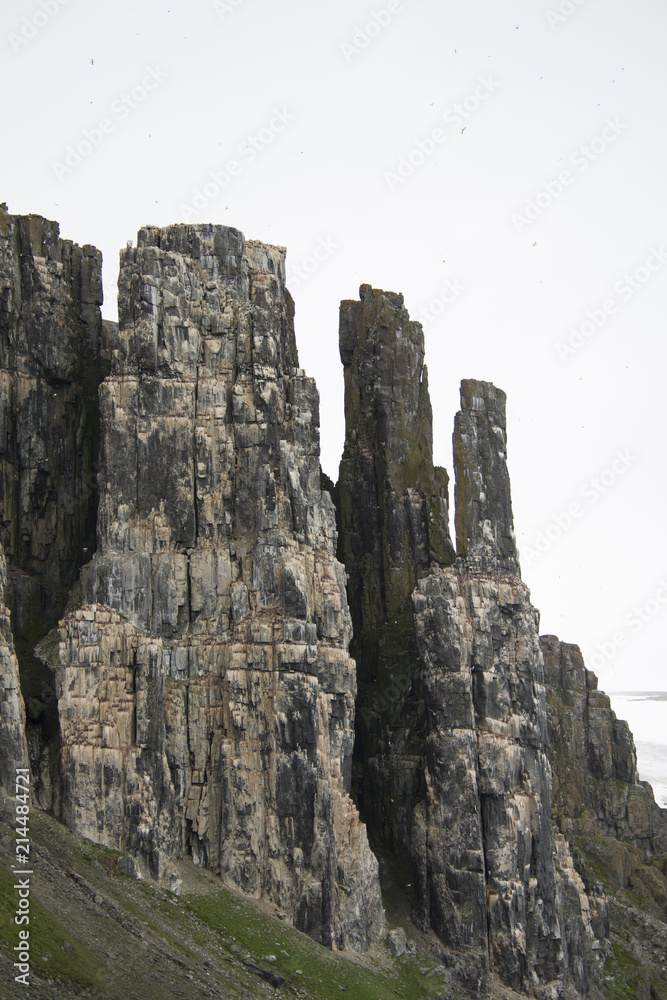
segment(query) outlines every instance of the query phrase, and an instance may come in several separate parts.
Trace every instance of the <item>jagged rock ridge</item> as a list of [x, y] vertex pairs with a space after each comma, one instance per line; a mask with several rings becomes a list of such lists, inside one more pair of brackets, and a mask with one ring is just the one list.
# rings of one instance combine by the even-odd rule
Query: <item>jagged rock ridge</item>
[[[299, 369], [282, 248], [246, 241], [240, 231], [220, 226], [146, 227], [121, 257], [118, 325], [100, 322], [100, 252], [60, 240], [55, 223], [0, 212], [2, 537], [8, 557], [7, 608], [0, 628], [2, 787], [8, 792], [29, 745], [37, 800], [91, 839], [132, 854], [143, 872], [169, 879], [171, 858], [185, 852], [245, 892], [274, 901], [295, 925], [329, 946], [365, 949], [384, 933], [377, 865], [350, 794], [352, 784], [376, 846], [398, 858], [414, 884], [413, 919], [436, 932], [467, 985], [477, 991], [491, 972], [513, 987], [551, 997], [570, 987], [583, 996], [608, 949], [609, 917], [626, 911], [608, 899], [592, 868], [611, 872], [611, 883], [650, 895], [652, 920], [664, 918], [667, 883], [654, 862], [665, 849], [664, 817], [637, 776], [632, 740], [572, 647], [537, 635], [538, 615], [520, 578], [509, 491], [504, 393], [489, 383], [464, 380], [454, 436], [456, 551], [449, 536], [447, 474], [433, 465], [431, 412], [421, 326], [410, 321], [401, 296], [361, 286], [360, 301], [341, 304], [341, 349], [346, 381], [346, 445], [337, 488], [340, 546], [350, 580], [337, 560], [333, 503], [320, 484], [318, 399], [314, 383]], [[37, 649], [75, 582], [68, 615]], [[648, 977], [644, 993], [659, 996], [658, 979]], [[27, 723], [18, 684], [18, 666], [28, 705]]]
[[85, 605], [61, 624], [59, 667], [66, 819], [75, 830], [137, 855], [154, 875], [163, 873], [170, 857], [183, 850], [244, 891], [274, 901], [301, 928], [330, 946], [364, 949], [384, 932], [377, 867], [348, 791], [356, 687], [343, 570], [335, 558], [335, 521], [332, 500], [320, 487], [318, 400], [315, 384], [299, 370], [282, 249], [245, 240], [239, 231], [215, 225], [141, 229], [137, 247], [122, 251], [119, 287], [119, 326], [109, 376], [101, 387], [102, 440], [97, 552], [83, 578]]
[[[551, 774], [547, 753], [547, 713], [537, 614], [520, 579], [507, 474], [504, 393], [487, 383], [463, 381], [455, 431], [457, 560], [442, 546], [439, 559], [414, 529], [395, 530], [391, 517], [377, 517], [386, 505], [397, 519], [403, 509], [429, 510], [429, 518], [421, 517], [422, 537], [448, 538], [446, 492], [437, 511], [429, 498], [432, 481], [447, 482], [432, 466], [430, 405], [423, 370], [423, 336], [419, 325], [410, 322], [400, 297], [361, 286], [359, 303], [341, 304], [341, 353], [346, 375], [346, 443], [339, 481], [342, 553], [348, 572], [360, 682], [358, 745], [364, 815], [380, 845], [409, 856], [415, 870], [414, 917], [422, 927], [433, 927], [447, 946], [471, 950], [483, 975], [489, 968], [516, 989], [547, 982], [569, 973], [578, 988], [586, 986], [582, 955], [565, 942], [566, 904], [556, 867], [551, 815]], [[419, 404], [406, 405], [407, 391], [396, 371], [409, 374]], [[406, 474], [406, 456], [415, 453], [418, 473]], [[577, 920], [582, 924], [581, 899], [576, 898]], [[397, 664], [405, 679], [396, 685]]]

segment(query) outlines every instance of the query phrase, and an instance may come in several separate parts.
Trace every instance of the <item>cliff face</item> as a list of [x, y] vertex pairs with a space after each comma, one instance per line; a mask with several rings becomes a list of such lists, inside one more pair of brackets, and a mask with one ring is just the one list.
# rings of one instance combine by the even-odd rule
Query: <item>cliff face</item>
[[43, 806], [58, 809], [59, 781], [56, 747], [58, 729], [54, 679], [34, 652], [34, 645], [57, 623], [80, 568], [94, 551], [97, 502], [96, 474], [99, 445], [99, 411], [97, 394], [102, 375], [101, 345], [101, 253], [91, 245], [82, 247], [60, 238], [58, 225], [38, 216], [11, 216], [0, 206], [0, 539], [7, 561], [8, 575], [5, 599], [9, 608], [28, 716], [28, 735], [36, 796]]
[[[360, 303], [341, 304], [341, 353], [346, 375], [346, 442], [339, 483], [343, 555], [348, 573], [360, 683], [358, 717], [359, 791], [366, 818], [379, 846], [409, 855], [414, 871], [413, 917], [423, 928], [432, 927], [447, 946], [471, 951], [482, 975], [490, 969], [515, 988], [551, 981], [569, 970], [579, 988], [586, 981], [581, 954], [570, 953], [564, 935], [565, 903], [557, 875], [551, 817], [551, 774], [547, 753], [547, 718], [542, 656], [538, 636], [538, 616], [520, 579], [513, 529], [506, 454], [504, 393], [487, 383], [464, 381], [455, 432], [457, 561], [448, 543], [430, 546], [429, 539], [448, 540], [446, 478], [432, 465], [430, 404], [423, 369], [423, 338], [419, 324], [410, 323], [399, 297], [362, 286]], [[580, 898], [575, 899], [577, 921], [582, 923]], [[436, 482], [440, 504], [432, 502]], [[407, 509], [416, 513], [412, 521], [402, 513]]]
[[209, 226], [141, 230], [137, 248], [122, 252], [119, 286], [119, 326], [110, 375], [101, 386], [102, 438], [97, 554], [83, 576], [84, 606], [61, 624], [58, 671], [67, 821], [74, 829], [116, 848], [137, 852], [147, 870], [162, 875], [170, 856], [183, 850], [249, 894], [273, 900], [302, 929], [330, 946], [364, 949], [384, 932], [377, 866], [348, 793], [356, 686], [343, 570], [335, 558], [335, 517], [331, 497], [320, 489], [318, 398], [315, 385], [297, 366], [290, 299], [284, 285], [284, 250], [244, 240], [238, 230]]
[[579, 882], [583, 881], [594, 903], [591, 913], [600, 935], [608, 939], [604, 981], [614, 983], [616, 991], [647, 1000], [667, 995], [665, 956], [667, 952], [667, 880], [665, 865], [667, 858], [667, 814], [657, 806], [649, 784], [638, 779], [634, 742], [627, 723], [616, 718], [607, 695], [598, 690], [596, 675], [586, 669], [579, 647], [545, 635], [540, 640], [544, 655], [548, 713], [549, 755], [553, 770], [553, 811], [559, 848], [569, 841]]
[[456, 549], [449, 535], [447, 473], [433, 465], [431, 410], [421, 325], [411, 322], [401, 296], [362, 286], [359, 301], [341, 303], [340, 345], [345, 374], [346, 439], [334, 504], [320, 483], [318, 391], [299, 368], [283, 249], [245, 240], [240, 231], [220, 226], [147, 227], [121, 256], [118, 324], [100, 323], [100, 254], [60, 239], [55, 222], [0, 213], [0, 786], [11, 794], [16, 767], [31, 765], [37, 802], [94, 842], [131, 854], [141, 872], [170, 881], [183, 854], [254, 897], [273, 902], [294, 925], [329, 947], [365, 950], [385, 934], [377, 864], [366, 835], [410, 898], [415, 924], [439, 937], [438, 954], [476, 992], [495, 974], [503, 984], [549, 999], [571, 989], [584, 996], [605, 956], [616, 978], [635, 962], [642, 1000], [667, 995], [660, 963], [667, 952], [667, 828], [648, 786], [638, 781], [632, 734], [615, 716], [576, 647], [538, 635], [539, 618], [520, 575], [509, 488], [504, 393], [489, 383], [465, 380], [454, 432]]
[[16, 768], [29, 768], [28, 749], [26, 739], [26, 721], [24, 703], [20, 687], [19, 667], [15, 652], [11, 630], [11, 614], [3, 602], [6, 584], [6, 565], [4, 553], [0, 544], [0, 791], [12, 797], [15, 789]]
[[355, 782], [365, 818], [376, 838], [396, 853], [410, 852], [413, 814], [423, 780], [422, 760], [427, 729], [411, 599], [416, 582], [433, 565], [446, 564], [455, 558], [447, 526], [448, 478], [445, 469], [433, 467], [431, 415], [421, 325], [411, 322], [400, 295], [382, 293], [362, 285], [360, 302], [343, 301], [340, 313], [340, 346], [345, 376], [346, 438], [337, 491], [340, 509], [340, 556], [345, 562], [354, 630], [352, 650], [357, 666], [358, 688]]
[[638, 778], [634, 740], [626, 722], [616, 718], [607, 695], [598, 690], [596, 675], [586, 668], [578, 646], [561, 642], [555, 636], [543, 636], [541, 640], [548, 691], [550, 753], [554, 774], [554, 815], [560, 831], [604, 865], [607, 879], [618, 889], [627, 886], [634, 870], [650, 857], [667, 853], [667, 830], [663, 813], [656, 804], [649, 785]]

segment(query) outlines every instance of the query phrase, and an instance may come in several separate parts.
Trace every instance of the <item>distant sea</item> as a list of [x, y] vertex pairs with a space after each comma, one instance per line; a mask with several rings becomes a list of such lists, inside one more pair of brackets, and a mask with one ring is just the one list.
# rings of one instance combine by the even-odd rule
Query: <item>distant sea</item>
[[656, 802], [663, 807], [667, 807], [667, 692], [621, 692], [610, 694], [611, 705], [618, 718], [626, 720], [633, 734], [637, 753], [637, 759], [640, 778], [649, 782], [652, 786]]

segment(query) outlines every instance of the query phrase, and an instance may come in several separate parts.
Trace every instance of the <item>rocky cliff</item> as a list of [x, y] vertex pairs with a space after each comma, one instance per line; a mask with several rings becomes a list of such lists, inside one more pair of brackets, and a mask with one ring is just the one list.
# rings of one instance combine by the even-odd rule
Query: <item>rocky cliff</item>
[[14, 640], [21, 665], [21, 681], [27, 709], [27, 732], [37, 798], [44, 807], [58, 809], [59, 791], [57, 749], [58, 727], [54, 677], [34, 652], [35, 644], [58, 622], [81, 566], [91, 557], [95, 546], [99, 436], [98, 388], [103, 370], [100, 305], [102, 301], [101, 253], [92, 246], [81, 247], [59, 236], [59, 226], [38, 216], [12, 216], [0, 205], [0, 541], [7, 557], [8, 575], [5, 600], [11, 611]]
[[550, 760], [553, 768], [553, 810], [559, 847], [567, 841], [580, 877], [592, 897], [605, 903], [595, 906], [594, 914], [609, 957], [604, 968], [604, 982], [614, 982], [617, 995], [637, 996], [645, 1000], [667, 996], [667, 825], [664, 811], [656, 805], [650, 785], [638, 779], [634, 742], [627, 723], [616, 718], [607, 695], [598, 690], [597, 676], [586, 668], [579, 647], [545, 635], [540, 640], [544, 656], [547, 691]]
[[348, 652], [351, 628], [342, 568], [335, 558], [336, 531], [332, 500], [320, 487], [318, 397], [314, 383], [299, 369], [281, 248], [246, 241], [238, 230], [211, 226], [140, 230], [137, 247], [122, 252], [119, 286], [119, 327], [109, 375], [100, 389], [102, 432], [97, 551], [83, 578], [85, 605], [61, 623], [58, 673], [66, 820], [73, 828], [108, 845], [133, 852], [148, 871], [161, 876], [173, 855], [184, 851], [249, 894], [271, 900], [303, 930], [330, 946], [364, 949], [384, 932], [377, 866], [348, 792], [356, 687], [354, 665]]
[[11, 628], [11, 618], [9, 610], [4, 603], [4, 597], [6, 585], [6, 564], [4, 554], [0, 545], [0, 792], [12, 796], [15, 789], [16, 769], [29, 768], [29, 762], [26, 735], [26, 720], [24, 702], [20, 687], [20, 678], [18, 661], [16, 656]]
[[[100, 323], [100, 253], [60, 239], [55, 222], [0, 214], [0, 412], [1, 540], [7, 554], [6, 608], [0, 608], [2, 786], [8, 793], [29, 749], [36, 801], [96, 844], [131, 855], [139, 871], [176, 887], [184, 857], [219, 875], [229, 886], [269, 903], [290, 923], [330, 948], [366, 951], [385, 934], [377, 855], [411, 905], [412, 919], [438, 956], [473, 993], [499, 984], [541, 996], [597, 994], [603, 963], [658, 961], [658, 954], [629, 951], [624, 928], [635, 922], [659, 941], [667, 910], [665, 818], [638, 777], [631, 734], [615, 717], [576, 648], [538, 634], [539, 619], [521, 575], [513, 528], [503, 392], [489, 383], [465, 380], [454, 431], [456, 546], [449, 535], [448, 474], [433, 463], [431, 410], [421, 325], [411, 321], [401, 296], [362, 285], [359, 300], [341, 303], [340, 347], [345, 376], [346, 440], [334, 505], [319, 468], [319, 396], [299, 366], [282, 248], [245, 240], [240, 231], [222, 226], [146, 227], [121, 255], [118, 324]], [[642, 978], [642, 1000], [663, 996], [661, 973]]]
[[431, 417], [420, 324], [410, 322], [401, 297], [362, 286], [359, 301], [341, 305], [340, 344], [346, 382], [346, 440], [339, 480], [342, 555], [348, 571], [359, 678], [358, 766], [363, 813], [379, 846], [410, 858], [414, 918], [421, 927], [432, 927], [447, 947], [469, 950], [482, 977], [490, 969], [516, 989], [551, 981], [569, 971], [579, 989], [585, 985], [583, 955], [568, 950], [563, 932], [566, 916], [556, 868], [551, 816], [551, 772], [547, 755], [547, 717], [542, 654], [538, 637], [538, 618], [519, 575], [506, 461], [505, 394], [488, 383], [463, 381], [454, 437], [457, 558], [448, 539], [446, 475], [432, 463]]

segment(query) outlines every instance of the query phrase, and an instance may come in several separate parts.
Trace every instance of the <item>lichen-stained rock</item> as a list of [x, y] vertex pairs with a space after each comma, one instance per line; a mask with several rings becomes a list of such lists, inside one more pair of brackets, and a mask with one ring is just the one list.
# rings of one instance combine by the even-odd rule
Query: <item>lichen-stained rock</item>
[[70, 614], [60, 623], [58, 690], [64, 782], [63, 793], [63, 819], [80, 834], [96, 842], [135, 854], [145, 875], [160, 876], [166, 858], [175, 853], [180, 839], [175, 819], [175, 795], [166, 754], [162, 641], [142, 634], [109, 607], [91, 605]]
[[432, 565], [449, 565], [455, 558], [448, 527], [448, 477], [445, 470], [432, 464], [432, 414], [424, 356], [424, 339], [421, 324], [411, 321], [401, 295], [361, 286], [359, 301], [342, 301], [340, 311], [340, 351], [345, 378], [346, 441], [339, 472], [342, 546], [345, 551], [351, 601], [355, 616], [355, 631], [371, 627], [403, 610], [418, 579], [426, 574]]
[[341, 303], [340, 345], [346, 380], [346, 443], [338, 482], [342, 552], [349, 578], [349, 595], [355, 631], [353, 649], [360, 677], [357, 720], [358, 789], [369, 827], [380, 844], [398, 857], [409, 856], [414, 870], [413, 917], [422, 928], [433, 928], [446, 946], [465, 955], [481, 980], [490, 970], [515, 989], [527, 989], [569, 975], [576, 988], [585, 988], [584, 937], [579, 892], [567, 893], [557, 867], [551, 812], [551, 772], [547, 754], [547, 722], [543, 662], [538, 635], [538, 615], [521, 580], [514, 537], [506, 453], [505, 394], [487, 382], [463, 381], [454, 434], [457, 558], [447, 545], [435, 551], [430, 538], [449, 539], [444, 473], [432, 469], [431, 412], [423, 366], [423, 340], [420, 326], [410, 322], [400, 296], [362, 286], [360, 303]]
[[598, 690], [597, 676], [586, 668], [578, 646], [560, 641], [554, 636], [542, 636], [540, 640], [544, 656], [549, 715], [549, 743], [554, 775], [554, 813], [560, 832], [585, 846], [591, 860], [605, 869], [608, 883], [617, 888], [625, 888], [636, 868], [657, 853], [664, 854], [667, 849], [667, 824], [648, 784], [639, 780], [634, 742], [627, 723], [616, 718], [607, 695]]
[[3, 550], [0, 544], [0, 792], [13, 797], [15, 789], [16, 769], [29, 767], [25, 727], [25, 710], [20, 684], [18, 663], [14, 649], [9, 609], [4, 605], [4, 594], [6, 583], [6, 565]]
[[[520, 578], [512, 524], [510, 487], [506, 464], [505, 397], [494, 385], [468, 380], [461, 384], [462, 409], [455, 420], [454, 444], [456, 487], [457, 560], [455, 566], [438, 569], [419, 582], [414, 597], [417, 645], [424, 665], [424, 691], [432, 745], [448, 741], [450, 761], [466, 761], [465, 778], [455, 776], [451, 765], [438, 780], [430, 779], [424, 806], [425, 843], [429, 846], [431, 830], [436, 850], [419, 855], [423, 884], [431, 886], [431, 898], [439, 884], [429, 873], [444, 866], [449, 880], [460, 885], [469, 910], [486, 908], [487, 925], [469, 920], [481, 945], [488, 935], [489, 963], [505, 983], [519, 990], [567, 976], [578, 990], [585, 989], [598, 934], [604, 935], [604, 918], [590, 920], [590, 911], [603, 912], [604, 906], [586, 895], [581, 884], [573, 891], [564, 866], [558, 864], [552, 824], [552, 777], [549, 752], [544, 662], [538, 635], [539, 617]], [[449, 913], [444, 938], [463, 945], [460, 899], [441, 894], [441, 899], [431, 899], [430, 921], [437, 929], [440, 912]], [[459, 794], [446, 827], [441, 818], [455, 781]], [[475, 850], [466, 856], [460, 848], [470, 843]], [[427, 771], [434, 770], [427, 756]]]
[[367, 823], [378, 841], [395, 852], [410, 851], [415, 810], [422, 794], [424, 745], [426, 730], [420, 659], [417, 652], [411, 596], [416, 582], [434, 566], [452, 563], [455, 555], [448, 528], [448, 478], [445, 470], [434, 466], [432, 451], [432, 418], [421, 324], [411, 321], [401, 295], [361, 286], [359, 300], [340, 303], [340, 350], [345, 376], [346, 440], [339, 473], [340, 552], [348, 575], [348, 592], [354, 628], [352, 651], [356, 661], [359, 685], [355, 785]]
[[[563, 872], [562, 891], [573, 903], [577, 894], [581, 902], [582, 926], [569, 921], [566, 938], [579, 935], [579, 959], [593, 969], [600, 957], [609, 956], [603, 970], [604, 982], [612, 981], [638, 996], [659, 996], [665, 993], [664, 950], [659, 944], [664, 935], [667, 894], [665, 859], [667, 855], [667, 813], [656, 804], [649, 784], [639, 780], [633, 739], [627, 723], [616, 718], [607, 695], [598, 690], [597, 676], [586, 668], [579, 647], [552, 636], [542, 636], [548, 711], [549, 753], [553, 771], [553, 813], [559, 832], [556, 839]], [[569, 866], [562, 863], [564, 839], [568, 837]], [[570, 953], [577, 952], [570, 941]]]
[[13, 634], [27, 710], [27, 730], [36, 799], [44, 807], [58, 810], [57, 716], [53, 675], [33, 652], [36, 644], [56, 625], [81, 566], [91, 558], [95, 544], [99, 434], [98, 386], [102, 378], [100, 305], [102, 301], [101, 254], [95, 247], [78, 245], [60, 238], [58, 225], [37, 215], [12, 216], [0, 205], [0, 539], [7, 559], [8, 579], [5, 600], [11, 612]]
[[91, 246], [82, 247], [60, 238], [58, 225], [38, 216], [12, 216], [0, 208], [0, 496], [3, 505], [0, 532], [10, 572], [16, 567], [47, 587], [60, 588], [71, 585], [81, 564], [87, 560], [86, 549], [95, 530], [96, 459], [99, 442], [97, 391], [101, 376], [100, 350], [101, 252]]
[[[333, 502], [320, 488], [318, 395], [313, 381], [297, 367], [292, 304], [284, 284], [284, 249], [246, 241], [240, 232], [223, 226], [178, 226], [140, 230], [137, 248], [122, 251], [119, 284], [119, 326], [110, 339], [111, 373], [101, 387], [102, 439], [97, 553], [82, 578], [86, 605], [62, 623], [59, 660], [60, 710], [69, 822], [77, 829], [143, 857], [145, 867], [161, 873], [170, 853], [183, 850], [247, 893], [272, 900], [302, 929], [329, 946], [365, 949], [385, 932], [377, 865], [349, 793], [356, 686], [354, 662], [348, 652], [351, 630], [343, 568], [335, 559], [336, 532]], [[141, 712], [148, 728], [139, 738]]]
[[456, 416], [453, 443], [456, 484], [455, 493], [457, 554], [465, 556], [469, 566], [481, 570], [504, 571], [511, 574], [520, 573], [514, 532], [509, 477], [506, 460], [506, 395], [491, 383], [467, 379], [461, 382], [461, 409]]
[[418, 912], [423, 923], [433, 925], [445, 942], [461, 946], [473, 944], [490, 950], [490, 966], [508, 984], [520, 989], [532, 981], [549, 982], [564, 971], [561, 953], [562, 914], [558, 912], [551, 812], [551, 774], [546, 752], [546, 715], [542, 663], [537, 634], [537, 615], [519, 578], [469, 572], [462, 564], [435, 573], [420, 582], [414, 597], [417, 643], [423, 663], [423, 683], [429, 726], [426, 761], [427, 782], [420, 850], [415, 850], [422, 888]]

